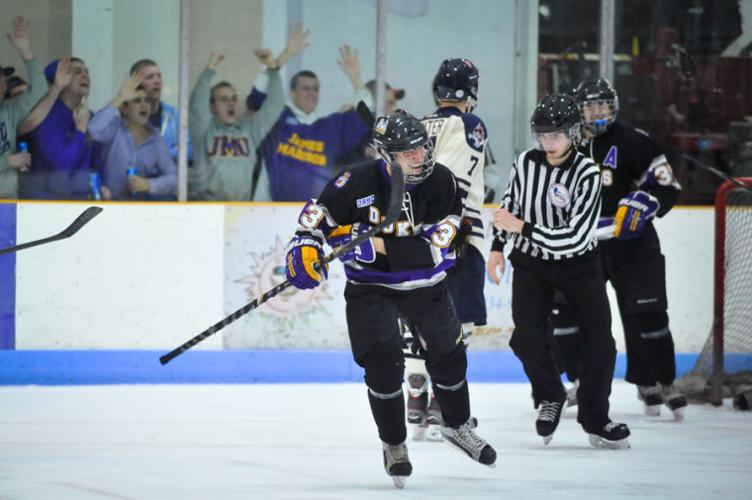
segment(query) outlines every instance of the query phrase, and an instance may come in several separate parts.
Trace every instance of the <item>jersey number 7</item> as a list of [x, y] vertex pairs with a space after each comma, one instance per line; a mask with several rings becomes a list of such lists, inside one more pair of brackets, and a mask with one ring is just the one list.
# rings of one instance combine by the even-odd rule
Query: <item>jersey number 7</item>
[[467, 174], [468, 177], [471, 177], [475, 168], [477, 167], [479, 161], [479, 157], [473, 156], [471, 156], [471, 161], [472, 165]]

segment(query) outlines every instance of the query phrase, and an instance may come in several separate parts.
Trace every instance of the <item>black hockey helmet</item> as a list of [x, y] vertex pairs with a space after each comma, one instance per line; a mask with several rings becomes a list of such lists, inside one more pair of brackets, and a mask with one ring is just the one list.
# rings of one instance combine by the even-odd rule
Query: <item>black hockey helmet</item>
[[477, 67], [469, 59], [461, 58], [451, 58], [443, 61], [440, 66], [434, 78], [432, 88], [435, 99], [439, 100], [456, 101], [464, 101], [471, 100], [471, 107], [477, 102], [478, 96], [479, 75]]
[[555, 132], [563, 132], [575, 145], [580, 139], [580, 112], [576, 102], [571, 96], [565, 93], [549, 94], [540, 101], [532, 115], [530, 120], [532, 138], [536, 148], [542, 149], [540, 142], [540, 135]]
[[[583, 126], [589, 131], [595, 135], [603, 134], [616, 119], [618, 113], [619, 105], [617, 92], [608, 80], [604, 78], [593, 78], [582, 81], [576, 89], [575, 98], [581, 110]], [[591, 111], [592, 116], [587, 121], [585, 109], [592, 106], [599, 106], [607, 105], [608, 112], [606, 113], [604, 108]]]
[[434, 159], [432, 143], [424, 126], [418, 118], [403, 110], [398, 110], [385, 116], [378, 117], [374, 123], [372, 143], [378, 154], [385, 162], [391, 164], [396, 161], [395, 153], [405, 152], [421, 148], [426, 149], [422, 165], [403, 165], [403, 167], [421, 167], [419, 172], [411, 172], [405, 168], [405, 181], [410, 184], [417, 184], [423, 181], [432, 173], [434, 166]]

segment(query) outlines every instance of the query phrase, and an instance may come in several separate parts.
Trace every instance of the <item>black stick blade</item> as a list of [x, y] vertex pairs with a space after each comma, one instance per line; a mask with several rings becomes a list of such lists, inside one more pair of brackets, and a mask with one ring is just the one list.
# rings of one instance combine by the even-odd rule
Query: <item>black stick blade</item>
[[385, 218], [387, 225], [396, 221], [399, 217], [402, 211], [402, 207], [406, 188], [402, 167], [396, 162], [390, 164], [392, 182], [391, 183], [392, 192], [390, 196], [389, 204]]
[[88, 208], [82, 213], [71, 223], [69, 227], [64, 230], [61, 234], [66, 237], [70, 237], [80, 230], [83, 226], [89, 222], [100, 213], [103, 211], [103, 208], [94, 206]]
[[362, 100], [357, 103], [356, 110], [359, 116], [365, 124], [372, 128], [375, 122], [375, 118], [369, 107]]
[[57, 241], [71, 237], [103, 210], [101, 207], [89, 207], [83, 212], [64, 230], [56, 235], [11, 247], [0, 249], [0, 255], [15, 252], [26, 249]]

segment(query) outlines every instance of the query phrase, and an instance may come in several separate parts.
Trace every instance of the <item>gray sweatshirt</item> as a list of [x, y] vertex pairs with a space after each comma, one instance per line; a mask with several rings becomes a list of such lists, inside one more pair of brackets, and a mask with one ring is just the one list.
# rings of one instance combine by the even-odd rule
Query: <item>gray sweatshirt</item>
[[191, 95], [190, 104], [189, 128], [193, 147], [193, 165], [189, 170], [189, 190], [192, 199], [224, 201], [249, 201], [251, 197], [252, 172], [256, 161], [256, 149], [277, 121], [285, 106], [281, 78], [278, 69], [269, 71], [270, 80], [267, 97], [258, 112], [251, 116], [245, 116], [231, 125], [223, 124], [213, 119], [209, 109], [210, 101], [211, 81], [216, 71], [206, 68], [200, 76]]
[[16, 148], [16, 131], [18, 126], [32, 110], [37, 103], [45, 96], [48, 90], [48, 85], [40, 67], [34, 58], [25, 62], [31, 88], [17, 97], [4, 101], [0, 106], [0, 199], [16, 199], [18, 195], [18, 182], [19, 170], [8, 165], [8, 157], [17, 153]]

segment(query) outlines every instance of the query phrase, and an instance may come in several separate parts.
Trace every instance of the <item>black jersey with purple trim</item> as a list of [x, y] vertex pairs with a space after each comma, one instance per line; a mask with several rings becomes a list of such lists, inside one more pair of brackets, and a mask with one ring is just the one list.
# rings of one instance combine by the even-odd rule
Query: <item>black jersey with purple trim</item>
[[610, 217], [615, 216], [619, 201], [631, 192], [639, 189], [648, 192], [657, 198], [660, 204], [657, 214], [660, 218], [667, 213], [677, 201], [681, 188], [674, 175], [663, 151], [657, 143], [643, 131], [632, 127], [617, 120], [603, 133], [590, 140], [585, 140], [579, 149], [598, 164], [601, 170], [602, 196], [601, 216]]
[[[400, 218], [378, 234], [384, 241], [386, 255], [378, 254], [373, 264], [351, 260], [345, 263], [346, 276], [350, 283], [380, 285], [395, 289], [406, 290], [434, 285], [444, 279], [446, 270], [454, 263], [455, 256], [451, 244], [457, 233], [462, 206], [455, 179], [450, 170], [440, 164], [435, 164], [432, 174], [420, 184], [407, 186]], [[311, 236], [323, 244], [327, 236], [335, 227], [359, 222], [375, 225], [382, 221], [388, 209], [391, 189], [391, 177], [382, 161], [374, 161], [360, 167], [346, 171], [328, 183], [318, 198], [307, 203], [300, 214], [296, 234]]]

